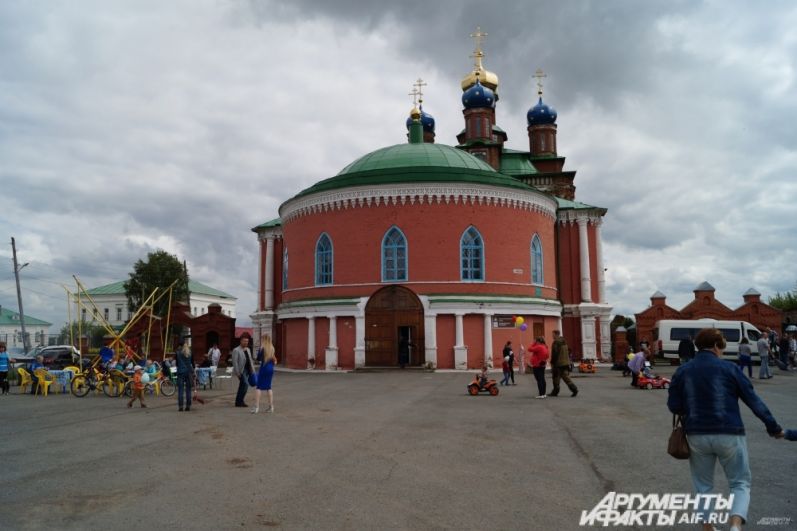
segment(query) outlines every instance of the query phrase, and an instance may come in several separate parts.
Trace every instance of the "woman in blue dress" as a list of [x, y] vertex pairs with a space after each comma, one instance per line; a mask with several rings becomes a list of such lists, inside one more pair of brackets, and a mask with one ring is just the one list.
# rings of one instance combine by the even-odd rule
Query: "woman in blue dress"
[[257, 383], [255, 397], [255, 406], [252, 410], [252, 413], [258, 414], [261, 395], [261, 391], [267, 391], [269, 405], [266, 412], [274, 413], [272, 385], [272, 380], [277, 359], [275, 355], [275, 350], [270, 335], [267, 334], [262, 337], [262, 344], [258, 354], [258, 361], [261, 363], [257, 379]]

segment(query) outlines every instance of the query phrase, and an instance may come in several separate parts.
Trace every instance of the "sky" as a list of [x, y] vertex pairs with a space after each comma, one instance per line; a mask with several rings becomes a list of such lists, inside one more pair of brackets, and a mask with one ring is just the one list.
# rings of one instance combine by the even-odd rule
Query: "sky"
[[544, 100], [558, 111], [558, 151], [576, 173], [577, 200], [609, 209], [603, 227], [607, 298], [616, 313], [627, 315], [644, 310], [657, 289], [666, 294], [668, 304], [679, 309], [693, 299], [692, 290], [704, 279], [714, 285], [718, 299], [735, 309], [751, 286], [766, 298], [797, 286], [797, 97], [797, 5], [789, 1], [638, 1], [510, 0], [487, 4], [470, 0], [383, 2], [352, 0], [233, 1], [217, 0], [0, 2], [0, 306], [17, 310], [10, 241], [15, 236], [19, 260], [25, 313], [61, 326], [67, 321], [64, 284], [74, 290], [74, 274], [89, 288], [125, 279], [136, 261], [161, 248], [186, 261], [192, 278], [238, 297], [239, 325], [245, 325], [256, 306], [257, 240], [250, 228], [276, 217], [280, 203], [372, 150], [406, 141], [405, 119], [413, 103], [408, 95], [416, 78], [425, 79], [424, 109], [436, 117], [438, 142], [453, 145], [463, 125], [460, 80], [472, 69], [473, 33], [477, 26], [486, 32], [484, 66], [500, 77], [497, 123], [508, 133], [510, 149], [528, 149], [525, 113], [536, 102], [535, 69], [545, 70]]

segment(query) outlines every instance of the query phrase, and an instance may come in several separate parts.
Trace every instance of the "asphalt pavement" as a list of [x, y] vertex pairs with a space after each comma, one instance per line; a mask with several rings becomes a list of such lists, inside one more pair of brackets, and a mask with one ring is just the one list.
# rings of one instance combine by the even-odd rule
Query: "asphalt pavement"
[[[538, 400], [532, 375], [517, 375], [517, 386], [501, 387], [499, 396], [468, 396], [465, 389], [473, 373], [401, 371], [369, 373], [278, 372], [274, 377], [275, 413], [250, 414], [249, 409], [233, 408], [234, 388], [200, 392], [207, 403], [194, 405], [191, 412], [177, 412], [176, 398], [148, 397], [148, 409], [125, 407], [125, 400], [91, 394], [83, 399], [57, 393], [44, 398], [15, 394], [0, 397], [0, 529], [249, 529], [269, 527], [291, 529], [501, 529], [578, 530], [581, 511], [592, 509], [607, 492], [642, 493], [691, 493], [688, 462], [673, 460], [665, 451], [671, 424], [664, 390], [635, 390], [621, 374], [602, 367], [596, 375], [576, 375], [580, 393], [573, 399], [565, 388], [559, 397]], [[742, 405], [754, 478], [748, 529], [797, 529], [794, 482], [797, 471], [797, 446], [768, 437], [761, 422]], [[782, 426], [797, 428], [797, 373], [776, 373], [775, 379], [753, 383]], [[717, 488], [727, 488], [718, 470]], [[246, 402], [254, 403], [254, 391], [250, 391]]]

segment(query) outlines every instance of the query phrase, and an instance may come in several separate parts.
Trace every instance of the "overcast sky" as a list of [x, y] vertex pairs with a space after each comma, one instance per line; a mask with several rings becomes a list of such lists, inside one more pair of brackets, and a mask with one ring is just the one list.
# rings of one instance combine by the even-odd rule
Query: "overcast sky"
[[472, 33], [478, 24], [487, 34], [484, 65], [500, 77], [497, 123], [509, 133], [509, 148], [528, 149], [525, 114], [536, 98], [532, 75], [539, 66], [547, 73], [544, 100], [558, 111], [558, 148], [569, 170], [576, 170], [577, 200], [608, 208], [603, 231], [608, 300], [617, 313], [631, 314], [647, 308], [652, 293], [660, 289], [677, 309], [692, 300], [694, 286], [707, 279], [727, 306], [738, 307], [743, 292], [753, 286], [767, 298], [797, 284], [797, 86], [797, 6], [793, 2], [579, 1], [411, 1], [386, 4], [364, 0], [267, 2], [219, 0], [121, 1], [0, 2], [0, 238], [0, 305], [17, 310], [9, 238], [16, 237], [20, 262], [31, 263], [21, 272], [25, 313], [55, 323], [54, 331], [67, 320], [63, 284], [75, 273], [89, 288], [127, 278], [134, 262], [159, 247], [186, 259], [191, 278], [238, 296], [239, 324], [247, 324], [255, 306], [257, 241], [250, 228], [277, 216], [278, 205], [302, 189], [334, 174], [357, 157], [384, 146], [404, 142], [411, 84], [419, 76], [427, 81], [424, 106], [437, 120], [437, 142], [453, 145], [462, 126], [460, 80], [472, 67]]

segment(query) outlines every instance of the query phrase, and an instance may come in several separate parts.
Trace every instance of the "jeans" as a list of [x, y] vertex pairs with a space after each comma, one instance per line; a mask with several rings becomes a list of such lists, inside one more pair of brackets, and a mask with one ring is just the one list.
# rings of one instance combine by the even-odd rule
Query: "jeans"
[[[714, 484], [714, 473], [715, 463], [718, 459], [724, 471], [730, 488], [730, 493], [734, 495], [730, 516], [737, 515], [746, 521], [750, 499], [751, 477], [745, 436], [725, 434], [696, 434], [687, 436], [690, 452], [689, 462], [693, 485], [697, 494], [706, 494], [712, 491]], [[704, 515], [704, 522], [708, 521], [706, 514], [707, 510], [701, 507], [698, 511]]]
[[533, 367], [532, 370], [537, 383], [538, 389], [538, 396], [544, 396], [546, 393], [545, 367], [545, 366], [539, 367]]
[[769, 361], [769, 355], [761, 355], [761, 364], [759, 374], [759, 378], [768, 378], [772, 376], [768, 361]]
[[190, 408], [192, 402], [191, 393], [191, 378], [190, 374], [178, 374], [177, 377], [178, 399], [178, 404], [179, 408], [183, 408], [185, 403], [185, 407]]
[[748, 374], [749, 378], [752, 378], [752, 357], [743, 355], [739, 357], [739, 367], [742, 373], [744, 373], [744, 368], [747, 367]]
[[510, 365], [509, 373], [513, 386], [515, 383], [514, 369], [513, 365]]
[[505, 371], [507, 370], [503, 371], [503, 378], [500, 383], [500, 385], [508, 385], [509, 381], [510, 375], [509, 371]]
[[236, 396], [235, 405], [238, 406], [243, 406], [245, 397], [249, 387], [246, 375], [240, 375], [239, 378], [239, 384]]

